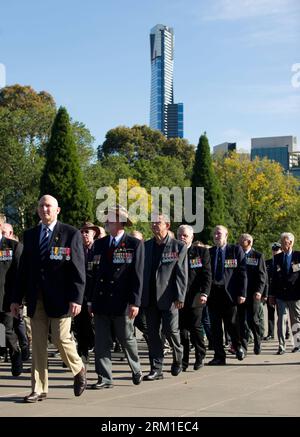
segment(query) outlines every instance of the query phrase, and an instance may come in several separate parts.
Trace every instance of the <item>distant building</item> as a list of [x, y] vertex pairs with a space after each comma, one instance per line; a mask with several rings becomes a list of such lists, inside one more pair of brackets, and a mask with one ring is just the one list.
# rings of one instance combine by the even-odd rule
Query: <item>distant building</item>
[[251, 159], [254, 159], [256, 157], [262, 158], [266, 157], [281, 164], [285, 171], [289, 171], [293, 167], [298, 164], [298, 160], [295, 156], [295, 150], [297, 142], [297, 138], [293, 136], [280, 136], [276, 137], [251, 138]]
[[223, 142], [225, 143], [222, 143], [213, 147], [213, 153], [216, 154], [228, 154], [229, 152], [236, 151], [237, 148], [235, 143]]
[[151, 88], [150, 111], [150, 128], [161, 131], [167, 138], [176, 137], [183, 138], [183, 103], [174, 104], [173, 78], [174, 58], [174, 33], [173, 28], [159, 24], [151, 29], [150, 36], [151, 68]]

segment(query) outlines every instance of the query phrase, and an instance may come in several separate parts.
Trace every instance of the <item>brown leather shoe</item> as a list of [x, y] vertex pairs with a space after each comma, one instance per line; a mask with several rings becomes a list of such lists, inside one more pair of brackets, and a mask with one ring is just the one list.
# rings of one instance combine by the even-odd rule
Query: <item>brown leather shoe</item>
[[34, 403], [40, 401], [46, 400], [47, 396], [47, 393], [43, 393], [39, 394], [35, 392], [32, 392], [31, 394], [24, 397], [24, 402], [27, 403]]
[[86, 388], [87, 384], [86, 373], [86, 369], [83, 367], [79, 373], [74, 377], [74, 392], [75, 396], [80, 396]]

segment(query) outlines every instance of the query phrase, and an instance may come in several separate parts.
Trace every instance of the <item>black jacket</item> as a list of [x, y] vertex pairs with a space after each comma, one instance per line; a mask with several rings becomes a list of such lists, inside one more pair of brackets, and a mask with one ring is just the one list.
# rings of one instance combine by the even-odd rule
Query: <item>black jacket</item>
[[[24, 232], [24, 247], [20, 262], [20, 266], [17, 281], [17, 286], [14, 295], [14, 302], [21, 303], [24, 297], [28, 308], [28, 313], [29, 317], [33, 317], [35, 311], [38, 294], [42, 294], [45, 310], [49, 317], [60, 317], [68, 313], [70, 301], [82, 305], [86, 280], [85, 267], [85, 260], [81, 234], [77, 229], [69, 225], [57, 222], [52, 234], [47, 255], [42, 263], [40, 256], [39, 240], [41, 225]], [[52, 255], [55, 255], [59, 259], [54, 259]]]
[[[244, 253], [242, 249], [239, 245], [233, 245], [227, 244], [225, 250], [224, 282], [225, 289], [232, 303], [237, 304], [237, 297], [247, 297], [247, 278], [245, 257]], [[211, 258], [212, 274], [212, 278], [214, 281], [215, 267], [215, 263], [216, 253], [217, 247], [215, 246], [210, 249]], [[218, 299], [217, 293], [213, 286], [212, 287], [209, 302], [213, 303], [212, 302]]]
[[253, 249], [252, 248], [246, 256], [247, 280], [247, 295], [250, 300], [255, 293], [264, 294], [267, 281], [267, 274], [266, 265], [263, 254]]
[[23, 247], [23, 245], [13, 240], [2, 237], [0, 244], [0, 312], [4, 311], [9, 313], [10, 309], [10, 305], [12, 301], [12, 295], [16, 285], [15, 285], [18, 267]]
[[115, 250], [110, 249], [110, 235], [95, 241], [93, 249], [94, 251], [94, 264], [92, 284], [88, 299], [92, 304], [92, 309], [95, 314], [113, 316], [118, 316], [126, 314], [128, 304], [140, 307], [143, 282], [144, 254], [144, 246], [143, 242], [125, 233]]
[[210, 292], [212, 275], [211, 270], [210, 254], [208, 249], [201, 247], [195, 246], [191, 246], [188, 250], [188, 283], [186, 296], [185, 301], [185, 305], [193, 308], [201, 306], [200, 301], [200, 296], [204, 294], [208, 296]]
[[300, 251], [293, 251], [292, 254], [291, 266], [289, 271], [287, 274], [284, 270], [283, 262], [284, 258], [284, 253], [282, 252], [274, 256], [274, 265], [272, 277], [271, 288], [270, 295], [283, 300], [300, 300]]

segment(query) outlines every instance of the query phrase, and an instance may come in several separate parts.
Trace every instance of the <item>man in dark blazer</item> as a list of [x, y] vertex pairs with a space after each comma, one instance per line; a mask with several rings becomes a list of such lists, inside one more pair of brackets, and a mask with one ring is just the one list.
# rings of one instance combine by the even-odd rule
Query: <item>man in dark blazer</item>
[[107, 225], [110, 235], [94, 242], [94, 263], [92, 288], [89, 297], [90, 312], [95, 315], [95, 364], [98, 381], [90, 387], [94, 389], [106, 389], [113, 388], [112, 368], [111, 364], [112, 328], [125, 353], [132, 372], [132, 383], [138, 386], [142, 380], [142, 375], [133, 323], [134, 319], [138, 314], [141, 303], [141, 298], [143, 282], [144, 254], [144, 247], [143, 242], [125, 233], [124, 226], [132, 226], [127, 211], [121, 204], [107, 210]]
[[194, 235], [192, 226], [186, 225], [180, 225], [177, 231], [177, 235], [178, 239], [186, 244], [188, 251], [188, 282], [187, 291], [184, 303], [184, 307], [179, 311], [179, 322], [181, 338], [181, 342], [183, 346], [183, 360], [182, 365], [184, 372], [188, 368], [189, 362], [189, 354], [190, 348], [189, 333], [195, 349], [195, 356], [194, 371], [203, 367], [206, 350], [204, 339], [202, 323], [202, 317], [203, 309], [206, 304], [210, 292], [211, 284], [211, 268], [210, 255], [207, 248], [192, 245]]
[[239, 360], [243, 360], [245, 356], [245, 352], [242, 347], [237, 310], [238, 305], [244, 304], [247, 294], [247, 279], [245, 257], [243, 251], [239, 245], [232, 245], [227, 243], [228, 235], [228, 231], [226, 227], [219, 225], [214, 229], [214, 238], [215, 246], [210, 249], [212, 270], [212, 286], [210, 295], [208, 300], [211, 322], [214, 347], [214, 358], [207, 364], [212, 365], [226, 365], [226, 355], [223, 343], [223, 335], [222, 322], [223, 322], [231, 338], [232, 344], [236, 352], [236, 356]]
[[144, 380], [151, 381], [163, 378], [162, 368], [163, 364], [163, 346], [160, 333], [162, 331], [171, 345], [173, 354], [173, 361], [171, 369], [171, 375], [176, 376], [182, 371], [182, 358], [183, 352], [180, 340], [179, 326], [178, 321], [178, 310], [182, 308], [184, 303], [188, 280], [187, 255], [187, 249], [185, 244], [171, 237], [168, 233], [170, 226], [170, 220], [165, 215], [161, 214], [156, 217], [152, 223], [152, 230], [155, 237], [145, 242], [145, 257], [144, 284], [142, 300], [142, 305], [145, 309], [148, 332], [148, 340], [150, 367], [150, 373], [144, 377]]
[[286, 232], [281, 234], [281, 242], [282, 252], [274, 256], [274, 264], [270, 294], [270, 304], [273, 305], [276, 303], [278, 318], [278, 332], [279, 348], [277, 354], [281, 355], [285, 353], [285, 332], [287, 313], [287, 309], [289, 313], [293, 336], [293, 347], [292, 352], [298, 352], [300, 349], [300, 252], [293, 249], [295, 239], [293, 234]]
[[240, 236], [239, 243], [245, 254], [247, 277], [247, 297], [244, 305], [239, 305], [238, 310], [241, 336], [243, 348], [247, 351], [249, 336], [249, 329], [252, 331], [254, 340], [254, 352], [257, 356], [261, 351], [261, 341], [263, 334], [260, 321], [260, 312], [263, 311], [262, 304], [262, 298], [267, 292], [266, 283], [267, 285], [267, 275], [266, 266], [263, 254], [257, 251], [253, 247], [253, 237], [249, 234], [244, 233]]
[[45, 195], [39, 200], [38, 213], [41, 220], [41, 225], [24, 232], [24, 249], [21, 257], [17, 285], [11, 310], [16, 317], [24, 297], [27, 304], [28, 315], [31, 319], [32, 335], [32, 393], [24, 398], [24, 402], [32, 403], [46, 399], [48, 390], [48, 380], [47, 347], [49, 327], [50, 325], [52, 340], [57, 347], [64, 362], [71, 370], [74, 376], [74, 396], [80, 396], [86, 387], [86, 372], [82, 361], [77, 352], [75, 343], [70, 333], [71, 317], [75, 317], [80, 312], [85, 288], [85, 261], [81, 235], [79, 231], [73, 227], [56, 221], [60, 210], [56, 199], [49, 195]]
[[22, 251], [22, 244], [17, 242], [2, 235], [2, 228], [4, 225], [4, 216], [0, 213], [0, 321], [5, 327], [5, 332], [6, 346], [8, 347], [12, 366], [12, 376], [19, 376], [22, 371], [22, 354], [19, 345], [17, 336], [13, 328], [13, 318], [10, 312], [10, 305], [12, 301], [12, 294], [14, 289], [19, 262]]

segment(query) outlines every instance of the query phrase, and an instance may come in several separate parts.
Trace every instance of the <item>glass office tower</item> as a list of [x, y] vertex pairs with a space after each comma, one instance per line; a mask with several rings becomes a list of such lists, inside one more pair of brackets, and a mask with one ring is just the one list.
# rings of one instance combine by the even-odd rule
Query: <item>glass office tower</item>
[[183, 104], [174, 104], [173, 85], [174, 49], [174, 33], [172, 28], [159, 24], [151, 29], [150, 36], [151, 64], [151, 92], [150, 115], [150, 128], [159, 130], [167, 137], [183, 137]]

